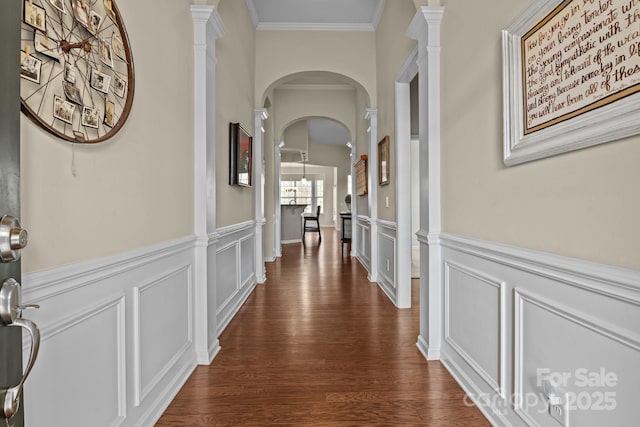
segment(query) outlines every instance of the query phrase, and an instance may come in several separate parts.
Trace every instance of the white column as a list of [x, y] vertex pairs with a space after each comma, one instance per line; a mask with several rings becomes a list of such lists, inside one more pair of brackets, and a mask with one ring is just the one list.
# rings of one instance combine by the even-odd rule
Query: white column
[[274, 206], [275, 210], [274, 215], [275, 220], [274, 223], [274, 254], [277, 258], [282, 256], [281, 233], [281, 221], [280, 180], [281, 156], [281, 151], [280, 142], [274, 142], [275, 157], [274, 160], [274, 193], [275, 201]]
[[364, 116], [369, 122], [369, 126], [368, 130], [369, 136], [369, 150], [367, 166], [368, 166], [368, 193], [370, 226], [370, 264], [368, 281], [372, 282], [377, 282], [378, 270], [378, 226], [377, 222], [378, 216], [378, 202], [377, 198], [378, 188], [378, 173], [377, 146], [378, 142], [377, 127], [377, 109], [366, 109]]
[[266, 222], [264, 215], [264, 134], [263, 121], [269, 117], [266, 109], [256, 109], [255, 113], [253, 149], [255, 189], [255, 266], [257, 283], [261, 284], [266, 281], [266, 271], [263, 253], [263, 229]]
[[411, 260], [412, 254], [411, 231], [411, 151], [410, 104], [410, 84], [403, 82], [396, 82], [395, 86], [396, 100], [396, 136], [395, 140], [396, 162], [396, 242], [397, 248], [396, 281], [397, 287], [396, 304], [398, 308], [411, 308]]
[[194, 330], [197, 361], [201, 364], [210, 364], [220, 348], [217, 338], [215, 276], [215, 257], [217, 240], [215, 233], [215, 128], [215, 40], [224, 34], [222, 23], [214, 7], [207, 5], [192, 5], [191, 9], [194, 31], [194, 231], [196, 241], [194, 252]]
[[423, 6], [418, 10], [408, 30], [408, 35], [418, 41], [419, 104], [420, 152], [420, 207], [421, 213], [419, 239], [421, 246], [420, 313], [420, 332], [417, 345], [428, 360], [439, 359], [442, 340], [442, 309], [443, 305], [442, 284], [442, 250], [440, 242], [441, 224], [440, 171], [440, 28], [444, 8]]

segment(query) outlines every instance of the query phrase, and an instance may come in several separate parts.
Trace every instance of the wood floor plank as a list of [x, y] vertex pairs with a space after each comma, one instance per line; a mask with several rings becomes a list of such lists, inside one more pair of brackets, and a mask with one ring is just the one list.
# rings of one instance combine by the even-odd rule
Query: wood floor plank
[[440, 362], [425, 360], [415, 346], [419, 331], [418, 280], [413, 283], [413, 309], [397, 310], [377, 286], [367, 281], [367, 273], [356, 260], [340, 253], [339, 240], [334, 232], [326, 231], [319, 246], [316, 237], [307, 236], [307, 245], [283, 245], [283, 257], [267, 265], [267, 283], [259, 285], [220, 337], [221, 350], [211, 366], [199, 366], [155, 426], [161, 427], [242, 425], [247, 426], [444, 426], [490, 426], [477, 408], [465, 406], [464, 393]]

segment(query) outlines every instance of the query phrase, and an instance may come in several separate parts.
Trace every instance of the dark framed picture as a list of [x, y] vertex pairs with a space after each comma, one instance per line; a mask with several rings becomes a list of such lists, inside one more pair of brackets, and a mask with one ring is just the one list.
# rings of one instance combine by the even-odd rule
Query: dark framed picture
[[230, 123], [229, 129], [230, 151], [229, 184], [250, 187], [252, 184], [252, 136], [238, 123]]
[[389, 136], [385, 136], [378, 144], [378, 165], [379, 185], [388, 185], [390, 182], [390, 169]]

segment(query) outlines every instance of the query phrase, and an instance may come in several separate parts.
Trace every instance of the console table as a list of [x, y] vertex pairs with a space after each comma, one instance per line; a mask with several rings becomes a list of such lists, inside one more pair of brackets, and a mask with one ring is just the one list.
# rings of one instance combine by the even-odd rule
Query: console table
[[347, 243], [351, 249], [352, 225], [352, 216], [351, 212], [340, 212], [341, 224], [341, 251], [343, 255], [344, 244]]

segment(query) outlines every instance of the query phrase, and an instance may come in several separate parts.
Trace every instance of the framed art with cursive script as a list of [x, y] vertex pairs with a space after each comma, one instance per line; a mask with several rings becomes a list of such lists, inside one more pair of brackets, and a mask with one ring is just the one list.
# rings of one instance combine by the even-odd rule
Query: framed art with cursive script
[[543, 0], [532, 4], [519, 19], [503, 32], [504, 151], [504, 162], [509, 166], [613, 140], [640, 133], [640, 57], [640, 0]]

